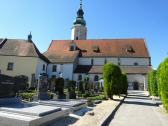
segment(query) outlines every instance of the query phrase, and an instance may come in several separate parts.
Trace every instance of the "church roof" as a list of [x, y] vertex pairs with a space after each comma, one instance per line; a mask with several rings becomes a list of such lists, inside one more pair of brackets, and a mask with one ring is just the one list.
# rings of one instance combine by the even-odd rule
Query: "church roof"
[[[120, 66], [121, 69], [123, 73], [128, 74], [145, 74], [149, 73], [152, 69], [151, 66], [130, 66], [132, 67], [128, 66]], [[78, 65], [74, 72], [74, 73], [78, 73], [93, 74], [102, 74], [103, 72], [103, 66], [99, 66], [83, 65]]]
[[15, 56], [30, 57], [38, 57], [47, 62], [49, 62], [49, 60], [42, 54], [40, 52], [37, 48], [35, 44], [32, 42], [28, 42], [27, 40], [19, 39], [1, 39], [0, 44], [0, 55], [7, 56]]
[[[150, 57], [146, 44], [144, 39], [95, 39], [93, 40], [53, 40], [50, 45], [48, 49], [44, 54], [51, 62], [73, 62], [76, 58], [77, 56], [82, 57], [106, 57], [124, 57], [129, 58], [127, 57], [140, 58], [146, 58]], [[76, 51], [70, 51], [70, 45], [72, 42], [76, 44], [77, 48]]]

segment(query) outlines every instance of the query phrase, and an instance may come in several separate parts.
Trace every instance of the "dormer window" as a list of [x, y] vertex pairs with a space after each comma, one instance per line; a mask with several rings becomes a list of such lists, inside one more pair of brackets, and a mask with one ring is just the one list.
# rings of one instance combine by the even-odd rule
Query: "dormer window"
[[76, 43], [72, 42], [70, 44], [70, 49], [68, 50], [73, 51], [75, 51], [77, 47], [76, 48]]
[[96, 45], [92, 47], [93, 51], [98, 53], [99, 51], [100, 53], [100, 49], [99, 46]]
[[135, 53], [135, 51], [132, 46], [127, 46], [126, 49], [127, 52], [130, 53]]

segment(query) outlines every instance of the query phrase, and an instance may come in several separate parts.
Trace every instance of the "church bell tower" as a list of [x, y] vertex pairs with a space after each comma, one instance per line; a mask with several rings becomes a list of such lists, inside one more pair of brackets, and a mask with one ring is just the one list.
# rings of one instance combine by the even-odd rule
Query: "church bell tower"
[[84, 12], [82, 8], [82, 0], [80, 0], [80, 7], [77, 12], [77, 17], [73, 24], [71, 36], [72, 41], [73, 40], [86, 40], [87, 38], [87, 32], [86, 21], [84, 19]]

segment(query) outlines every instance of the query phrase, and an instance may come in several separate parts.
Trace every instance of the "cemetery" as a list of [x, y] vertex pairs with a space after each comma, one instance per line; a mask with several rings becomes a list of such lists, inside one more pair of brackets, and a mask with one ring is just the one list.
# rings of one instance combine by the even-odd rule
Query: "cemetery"
[[75, 100], [57, 99], [49, 100], [47, 94], [47, 84], [46, 77], [42, 76], [38, 84], [39, 88], [37, 91], [38, 96], [32, 102], [24, 101], [19, 97], [17, 97], [17, 85], [15, 79], [12, 77], [4, 75], [0, 75], [0, 103], [0, 125], [25, 126], [33, 126], [50, 124], [53, 121], [62, 117], [68, 116], [69, 113], [73, 112], [82, 108], [86, 107], [86, 103], [85, 101]]

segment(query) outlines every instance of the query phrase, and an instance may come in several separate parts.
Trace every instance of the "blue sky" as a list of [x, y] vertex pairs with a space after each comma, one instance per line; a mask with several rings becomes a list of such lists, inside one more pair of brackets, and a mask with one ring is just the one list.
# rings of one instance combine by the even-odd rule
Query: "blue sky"
[[[168, 54], [168, 0], [83, 0], [83, 6], [85, 13], [84, 17], [87, 23], [88, 31], [88, 39], [125, 38], [145, 38], [149, 49], [150, 54], [152, 58], [152, 64], [155, 69], [159, 64]], [[76, 12], [79, 7], [79, 0], [0, 0], [0, 38], [14, 38], [27, 39], [27, 34], [31, 31], [33, 36], [33, 40], [41, 52], [46, 51], [52, 39], [53, 40], [66, 39], [70, 39], [71, 35], [71, 28], [74, 20], [76, 16]]]

